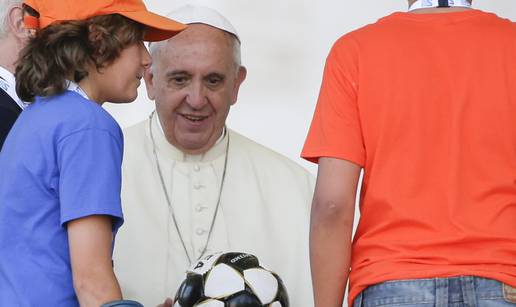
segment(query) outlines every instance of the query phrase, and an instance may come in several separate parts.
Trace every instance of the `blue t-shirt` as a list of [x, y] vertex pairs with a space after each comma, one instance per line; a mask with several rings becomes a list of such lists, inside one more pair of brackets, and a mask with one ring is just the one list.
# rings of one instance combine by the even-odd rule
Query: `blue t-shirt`
[[0, 154], [0, 306], [18, 307], [41, 306], [64, 307], [79, 306], [73, 286], [66, 222], [76, 219], [97, 214], [113, 216], [113, 233], [123, 224], [120, 198], [123, 139], [120, 128], [114, 119], [98, 104], [86, 99], [74, 92], [67, 91], [60, 95], [44, 98], [39, 98], [22, 113], [13, 127]]

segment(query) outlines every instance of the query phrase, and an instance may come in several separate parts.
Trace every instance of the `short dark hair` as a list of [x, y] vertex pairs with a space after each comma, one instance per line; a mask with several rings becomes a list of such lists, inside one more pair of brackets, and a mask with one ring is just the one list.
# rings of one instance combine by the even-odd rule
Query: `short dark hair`
[[[118, 14], [96, 16], [85, 20], [75, 21], [66, 21], [53, 24], [37, 32], [20, 54], [15, 73], [16, 81], [16, 92], [23, 101], [32, 102], [35, 96], [49, 96], [58, 94], [64, 91], [67, 85], [67, 80], [79, 82], [88, 75], [87, 69], [93, 65], [98, 69], [107, 66], [115, 60], [123, 49], [143, 39], [144, 27], [138, 23]], [[31, 16], [34, 12], [26, 11]]]

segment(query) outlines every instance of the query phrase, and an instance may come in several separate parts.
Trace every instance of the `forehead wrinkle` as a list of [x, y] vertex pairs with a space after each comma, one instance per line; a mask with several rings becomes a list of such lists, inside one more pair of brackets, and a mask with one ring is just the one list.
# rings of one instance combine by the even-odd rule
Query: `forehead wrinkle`
[[187, 71], [182, 69], [176, 69], [169, 71], [165, 73], [165, 76], [168, 77], [173, 77], [171, 76], [182, 74], [189, 75], [191, 74]]
[[155, 64], [160, 67], [158, 69], [167, 71], [182, 71], [193, 75], [196, 71], [201, 71], [205, 74], [215, 73], [225, 75], [230, 71], [233, 65], [233, 59], [229, 52], [223, 51], [217, 51], [218, 46], [212, 43], [205, 43], [199, 44], [195, 43], [181, 46], [169, 46], [170, 49], [162, 51], [158, 59]]

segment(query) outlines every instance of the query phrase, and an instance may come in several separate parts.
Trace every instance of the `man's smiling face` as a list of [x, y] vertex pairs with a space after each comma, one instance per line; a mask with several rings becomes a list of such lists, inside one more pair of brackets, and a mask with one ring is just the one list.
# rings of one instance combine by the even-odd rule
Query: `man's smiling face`
[[168, 141], [182, 151], [191, 154], [197, 154], [206, 152], [212, 147], [221, 135], [230, 107], [236, 102], [240, 85], [245, 78], [246, 70], [235, 62], [234, 53], [235, 40], [230, 34], [210, 26], [199, 24], [191, 24], [188, 28], [165, 43], [156, 51], [153, 57], [154, 63], [152, 69], [146, 73], [146, 81], [149, 97], [155, 100], [157, 113]]

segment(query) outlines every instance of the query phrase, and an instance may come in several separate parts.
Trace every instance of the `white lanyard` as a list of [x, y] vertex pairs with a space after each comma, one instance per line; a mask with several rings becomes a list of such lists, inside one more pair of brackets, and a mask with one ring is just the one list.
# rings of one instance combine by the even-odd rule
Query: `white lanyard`
[[68, 80], [67, 87], [68, 90], [75, 92], [82, 96], [84, 98], [88, 100], [90, 100], [86, 93], [80, 87], [77, 83]]
[[[409, 8], [409, 12], [418, 9], [429, 8], [433, 8], [440, 7], [440, 3], [444, 1], [435, 0], [418, 0], [412, 4]], [[449, 8], [450, 7], [460, 7], [471, 8], [471, 3], [467, 0], [448, 0], [444, 2], [447, 2]]]

